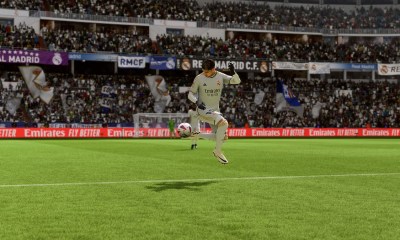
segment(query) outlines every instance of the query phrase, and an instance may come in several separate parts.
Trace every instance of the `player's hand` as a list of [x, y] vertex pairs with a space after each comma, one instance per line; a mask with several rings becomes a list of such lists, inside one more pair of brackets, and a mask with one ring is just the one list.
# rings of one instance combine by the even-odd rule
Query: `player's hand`
[[197, 107], [202, 110], [205, 110], [206, 108], [205, 104], [203, 103], [199, 104], [198, 103]]
[[231, 62], [230, 64], [229, 62], [228, 67], [230, 71], [230, 74], [233, 75], [236, 73], [235, 70], [234, 66]]

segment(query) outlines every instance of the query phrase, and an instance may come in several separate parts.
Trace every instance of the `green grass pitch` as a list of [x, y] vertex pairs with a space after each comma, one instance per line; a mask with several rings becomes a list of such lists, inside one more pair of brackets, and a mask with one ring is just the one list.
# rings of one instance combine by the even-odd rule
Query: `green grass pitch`
[[39, 239], [156, 239], [278, 239], [321, 239], [400, 240], [400, 139], [229, 139], [224, 146], [224, 152], [230, 161], [229, 165], [221, 165], [211, 154], [215, 142], [199, 140], [199, 149], [191, 151], [189, 140], [142, 140], [0, 140], [0, 240]]

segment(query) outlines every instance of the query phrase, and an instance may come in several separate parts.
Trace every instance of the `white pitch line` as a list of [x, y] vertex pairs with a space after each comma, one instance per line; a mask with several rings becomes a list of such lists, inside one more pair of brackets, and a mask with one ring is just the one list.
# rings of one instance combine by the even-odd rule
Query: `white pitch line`
[[186, 179], [167, 179], [163, 180], [159, 179], [149, 180], [118, 181], [102, 182], [95, 182], [57, 183], [31, 184], [6, 184], [0, 185], [0, 188], [25, 187], [36, 187], [59, 186], [69, 186], [92, 185], [100, 185], [123, 184], [148, 183], [186, 182], [197, 182], [220, 181], [248, 180], [263, 180], [286, 179], [295, 179], [318, 178], [343, 177], [364, 177], [381, 176], [385, 176], [400, 175], [400, 173], [363, 173], [359, 174], [343, 174], [321, 175], [314, 175], [292, 176], [270, 176], [248, 177], [242, 177], [220, 178]]

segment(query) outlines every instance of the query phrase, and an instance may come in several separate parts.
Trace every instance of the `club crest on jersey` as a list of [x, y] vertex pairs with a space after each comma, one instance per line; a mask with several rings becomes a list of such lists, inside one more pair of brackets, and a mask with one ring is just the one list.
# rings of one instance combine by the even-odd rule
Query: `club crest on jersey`
[[219, 80], [217, 80], [217, 85], [220, 86], [221, 84]]
[[204, 82], [203, 86], [207, 86], [206, 82], [205, 84]]

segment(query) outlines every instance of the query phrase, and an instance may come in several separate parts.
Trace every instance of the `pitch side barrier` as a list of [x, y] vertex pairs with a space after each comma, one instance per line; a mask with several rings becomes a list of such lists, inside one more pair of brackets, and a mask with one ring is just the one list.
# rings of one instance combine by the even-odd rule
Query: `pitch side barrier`
[[[115, 138], [169, 138], [170, 133], [168, 128], [139, 128], [139, 131], [134, 128], [0, 128], [0, 139], [61, 139], [88, 138], [92, 139]], [[230, 138], [304, 138], [310, 138], [359, 137], [400, 137], [400, 128], [229, 128], [228, 133]], [[203, 132], [210, 132], [212, 129], [203, 129]]]

